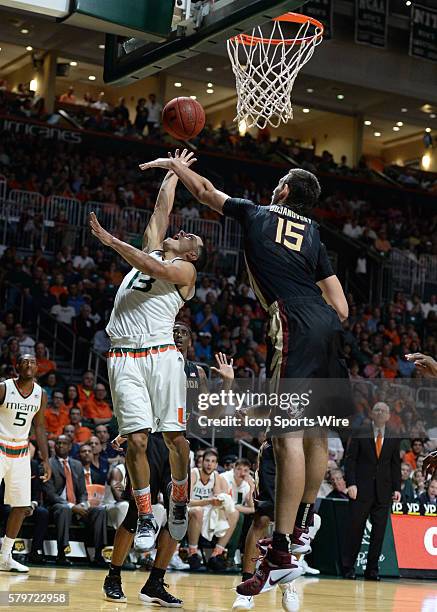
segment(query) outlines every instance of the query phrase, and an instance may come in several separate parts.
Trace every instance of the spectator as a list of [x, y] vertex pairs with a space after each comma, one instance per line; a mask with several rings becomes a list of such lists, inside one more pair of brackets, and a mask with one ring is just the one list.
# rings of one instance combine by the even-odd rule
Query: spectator
[[196, 290], [196, 295], [197, 299], [204, 303], [206, 302], [206, 297], [208, 293], [212, 293], [216, 296], [217, 294], [215, 290], [212, 286], [210, 279], [205, 276], [201, 279], [200, 286]]
[[348, 220], [345, 224], [343, 228], [343, 234], [350, 238], [354, 239], [358, 239], [362, 236], [363, 231], [362, 227], [358, 224], [355, 218], [351, 220]]
[[[71, 449], [69, 455], [74, 458], [78, 458], [79, 456], [80, 444], [75, 442], [74, 443], [75, 430], [75, 426], [71, 424], [64, 425], [63, 431], [61, 435], [65, 435], [70, 440], [71, 444]], [[50, 443], [53, 440], [49, 440]]]
[[52, 395], [52, 401], [45, 410], [45, 424], [46, 430], [51, 437], [57, 437], [62, 434], [65, 425], [66, 425], [70, 422], [69, 411], [64, 402], [64, 397], [61, 391], [54, 391]]
[[82, 376], [82, 382], [77, 386], [77, 390], [79, 395], [79, 403], [84, 403], [94, 398], [94, 390], [95, 380], [94, 373], [90, 370], [86, 370]]
[[114, 107], [113, 111], [114, 115], [114, 116], [121, 115], [124, 121], [127, 122], [129, 121], [129, 111], [126, 105], [125, 101], [125, 97], [120, 97], [118, 101], [118, 105]]
[[412, 478], [412, 482], [414, 490], [414, 493], [416, 498], [420, 496], [421, 494], [425, 492], [425, 478], [423, 474], [421, 469], [418, 469], [413, 472]]
[[148, 98], [148, 100], [145, 105], [147, 112], [147, 119], [148, 133], [150, 137], [156, 135], [159, 130], [161, 118], [162, 105], [157, 102], [155, 93], [151, 93]]
[[146, 102], [145, 98], [139, 98], [136, 108], [136, 115], [135, 119], [134, 126], [138, 134], [142, 135], [147, 124], [148, 112], [146, 105], [145, 107]]
[[93, 258], [89, 254], [89, 249], [87, 246], [83, 246], [81, 249], [80, 255], [75, 256], [73, 260], [73, 268], [76, 270], [83, 270], [87, 268], [95, 268], [95, 262]]
[[200, 217], [199, 211], [197, 207], [194, 204], [192, 200], [189, 200], [186, 205], [182, 208], [180, 212], [184, 219], [196, 219]]
[[374, 247], [379, 254], [383, 255], [387, 255], [390, 251], [392, 247], [390, 242], [387, 238], [387, 235], [385, 231], [380, 231], [379, 234], [374, 243]]
[[18, 342], [19, 346], [19, 354], [28, 354], [35, 355], [35, 340], [26, 334], [24, 332], [22, 325], [18, 322], [14, 327], [14, 335]]
[[212, 338], [211, 333], [207, 332], [201, 332], [198, 334], [199, 340], [195, 342], [194, 346], [195, 354], [195, 359], [198, 361], [207, 363], [212, 361], [213, 353], [211, 342]]
[[96, 468], [92, 462], [93, 458], [93, 451], [91, 446], [89, 442], [84, 442], [80, 445], [79, 454], [79, 458], [82, 464], [85, 478], [85, 483], [87, 487], [94, 484], [99, 485], [105, 485], [106, 480], [104, 475]]
[[91, 447], [93, 455], [92, 462], [94, 467], [101, 475], [106, 481], [106, 479], [109, 469], [109, 465], [108, 461], [101, 451], [103, 451], [102, 446], [100, 439], [94, 435], [89, 438], [89, 443]]
[[218, 333], [220, 329], [218, 316], [213, 313], [212, 308], [210, 304], [206, 303], [201, 311], [199, 311], [195, 317], [194, 321], [197, 328], [199, 332], [208, 332], [212, 335]]
[[113, 448], [110, 442], [110, 436], [108, 428], [105, 424], [101, 424], [96, 426], [95, 430], [95, 434], [98, 438], [102, 446], [101, 457], [105, 459], [110, 463], [119, 462], [120, 460], [120, 456], [118, 452]]
[[401, 463], [401, 502], [406, 503], [414, 501], [415, 497], [415, 493], [413, 485], [411, 478], [412, 469], [409, 463]]
[[37, 363], [38, 369], [37, 374], [38, 378], [56, 370], [57, 367], [55, 362], [49, 359], [48, 358], [48, 352], [44, 343], [42, 342], [37, 342], [35, 346], [35, 355]]
[[73, 441], [80, 444], [81, 443], [90, 440], [92, 435], [92, 431], [87, 427], [82, 425], [82, 420], [80, 408], [76, 407], [72, 407], [69, 412], [69, 416], [70, 424], [74, 426], [74, 436]]
[[64, 402], [66, 407], [69, 411], [71, 407], [79, 407], [80, 410], [82, 410], [79, 403], [79, 394], [77, 386], [73, 384], [69, 384], [66, 388], [64, 392]]
[[419, 438], [415, 438], [411, 440], [411, 450], [404, 455], [404, 462], [409, 464], [414, 471], [417, 466], [417, 459], [424, 451], [424, 446], [423, 441]]
[[429, 481], [427, 490], [420, 495], [418, 499], [420, 504], [432, 504], [437, 505], [437, 479], [433, 479]]
[[90, 346], [95, 333], [96, 326], [91, 316], [92, 312], [91, 307], [87, 304], [83, 304], [80, 309], [80, 314], [73, 319], [73, 329], [77, 337], [76, 354], [76, 360], [78, 364], [86, 362], [88, 358]]
[[72, 562], [67, 559], [65, 551], [69, 545], [69, 530], [73, 518], [80, 520], [92, 527], [93, 533], [93, 544], [95, 548], [95, 556], [92, 565], [99, 567], [106, 567], [106, 563], [103, 558], [102, 551], [106, 543], [106, 516], [105, 509], [101, 507], [90, 508], [89, 506], [84, 474], [82, 464], [69, 456], [71, 448], [71, 441], [66, 435], [60, 435], [56, 441], [56, 456], [50, 459], [52, 474], [51, 479], [43, 485], [45, 497], [51, 515], [56, 525], [58, 555], [57, 553], [56, 564], [62, 566], [70, 566]]
[[55, 318], [58, 323], [61, 323], [66, 325], [71, 326], [73, 318], [76, 316], [76, 312], [73, 306], [68, 304], [69, 299], [66, 294], [62, 293], [59, 297], [59, 304], [56, 304], [51, 308], [50, 312]]
[[47, 279], [43, 279], [39, 286], [35, 287], [33, 294], [34, 302], [36, 310], [41, 311], [45, 310], [50, 311], [53, 306], [57, 303], [57, 299], [52, 293], [50, 289], [50, 284]]
[[55, 298], [57, 303], [59, 303], [59, 296], [63, 293], [68, 295], [68, 291], [64, 283], [64, 277], [63, 275], [59, 273], [60, 274], [56, 274], [54, 283], [50, 288], [50, 292]]
[[348, 491], [344, 477], [343, 472], [339, 469], [331, 471], [331, 484], [333, 489], [327, 496], [328, 499], [340, 499], [349, 500]]
[[74, 94], [74, 87], [70, 85], [66, 93], [62, 94], [59, 99], [60, 102], [63, 103], [76, 104], [77, 102], [76, 96]]
[[94, 397], [91, 397], [83, 406], [83, 416], [93, 421], [95, 426], [96, 425], [108, 423], [112, 419], [113, 415], [111, 408], [107, 401], [105, 401], [107, 395], [105, 386], [101, 383], [97, 383], [94, 392]]
[[105, 100], [105, 94], [102, 90], [99, 94], [97, 101], [93, 102], [90, 107], [97, 109], [101, 111], [106, 111], [109, 109], [109, 105]]
[[429, 302], [422, 304], [422, 308], [423, 318], [427, 319], [430, 312], [435, 312], [437, 315], [437, 295], [433, 294], [430, 298]]
[[74, 309], [74, 316], [79, 316], [81, 307], [86, 303], [84, 297], [79, 293], [78, 284], [72, 283], [68, 289], [68, 295], [67, 304]]

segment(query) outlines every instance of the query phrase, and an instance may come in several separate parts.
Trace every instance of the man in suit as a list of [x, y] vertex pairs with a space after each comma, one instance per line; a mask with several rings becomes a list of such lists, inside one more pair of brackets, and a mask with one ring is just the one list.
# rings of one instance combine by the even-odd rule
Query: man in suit
[[50, 459], [50, 464], [52, 468], [52, 475], [49, 481], [43, 485], [47, 505], [56, 523], [58, 552], [56, 563], [63, 566], [72, 565], [65, 555], [65, 550], [69, 543], [69, 530], [73, 517], [83, 521], [92, 528], [94, 536], [95, 557], [91, 565], [99, 567], [107, 567], [102, 555], [102, 550], [106, 544], [106, 513], [104, 507], [89, 508], [84, 472], [82, 463], [70, 457], [71, 439], [65, 435], [59, 435], [56, 441], [55, 456]]
[[372, 525], [366, 569], [364, 576], [366, 580], [379, 580], [378, 571], [378, 563], [389, 513], [391, 500], [401, 501], [400, 441], [392, 436], [386, 424], [390, 417], [390, 410], [387, 404], [378, 401], [372, 409], [372, 424], [368, 425], [351, 438], [346, 453], [345, 466], [346, 482], [350, 499], [349, 510], [349, 526], [348, 535], [345, 539], [342, 558], [344, 578], [355, 579], [354, 567], [360, 549], [367, 518], [370, 517]]

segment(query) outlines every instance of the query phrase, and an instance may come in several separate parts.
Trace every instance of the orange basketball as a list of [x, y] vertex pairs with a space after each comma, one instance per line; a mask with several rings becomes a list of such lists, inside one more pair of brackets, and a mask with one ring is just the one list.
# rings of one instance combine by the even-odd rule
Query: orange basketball
[[178, 97], [168, 102], [163, 109], [162, 118], [164, 128], [170, 135], [179, 140], [189, 140], [197, 136], [204, 127], [205, 123], [205, 111], [200, 103], [188, 97]]

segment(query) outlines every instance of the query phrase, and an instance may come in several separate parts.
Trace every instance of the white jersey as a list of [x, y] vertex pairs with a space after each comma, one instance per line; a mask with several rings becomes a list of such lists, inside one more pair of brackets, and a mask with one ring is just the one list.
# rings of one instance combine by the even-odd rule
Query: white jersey
[[0, 406], [0, 439], [19, 441], [27, 441], [32, 422], [33, 417], [39, 410], [41, 406], [42, 392], [42, 388], [37, 384], [33, 382], [33, 389], [29, 395], [24, 396], [18, 388], [16, 382], [17, 379], [8, 379], [4, 382], [6, 389], [4, 402]]
[[[116, 294], [114, 305], [106, 330], [111, 340], [111, 347], [139, 348], [174, 343], [173, 330], [175, 319], [185, 300], [181, 296], [175, 284], [161, 279], [155, 279], [144, 273], [133, 268], [124, 278]], [[153, 251], [149, 255], [160, 261], [164, 260], [162, 251]]]
[[234, 478], [234, 472], [232, 469], [221, 474], [222, 477], [226, 480], [228, 487], [228, 492], [231, 496], [233, 500], [236, 504], [244, 505], [250, 492], [250, 486], [247, 481], [243, 480], [240, 485], [237, 485]]
[[196, 481], [192, 488], [192, 492], [190, 498], [194, 500], [199, 500], [212, 498], [214, 495], [213, 491], [216, 480], [217, 474], [219, 473], [215, 471], [211, 473], [208, 480], [206, 484], [203, 483], [200, 478], [200, 470], [197, 468], [193, 468], [192, 477], [195, 475], [196, 477]]

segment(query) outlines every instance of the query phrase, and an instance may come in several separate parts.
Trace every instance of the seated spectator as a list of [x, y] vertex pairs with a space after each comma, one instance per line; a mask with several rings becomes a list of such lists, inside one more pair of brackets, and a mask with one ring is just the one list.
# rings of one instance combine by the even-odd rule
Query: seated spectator
[[82, 409], [79, 403], [79, 395], [77, 386], [73, 384], [69, 384], [65, 389], [64, 394], [64, 403], [69, 412], [71, 407], [79, 407], [82, 413]]
[[57, 367], [55, 362], [49, 359], [48, 358], [48, 352], [44, 343], [42, 342], [37, 342], [35, 345], [35, 355], [37, 363], [38, 368], [37, 375], [38, 378], [56, 370]]
[[68, 288], [68, 293], [67, 304], [74, 309], [75, 315], [73, 316], [79, 316], [81, 308], [86, 302], [84, 297], [79, 291], [78, 285], [76, 283], [72, 283]]
[[47, 394], [49, 404], [53, 401], [53, 395], [55, 391], [60, 391], [63, 387], [64, 383], [62, 378], [58, 376], [55, 371], [51, 370], [45, 375], [39, 379], [39, 383]]
[[[191, 569], [200, 569], [201, 561], [198, 555], [198, 544], [205, 512], [212, 506], [220, 507], [224, 503], [216, 496], [222, 493], [227, 493], [229, 485], [217, 471], [218, 457], [216, 450], [210, 449], [204, 452], [201, 468], [193, 468], [191, 475], [191, 492], [189, 506], [188, 543], [189, 547], [189, 556], [187, 560]], [[239, 517], [239, 513], [236, 509], [233, 513], [226, 513], [226, 518], [230, 526], [223, 537], [219, 538], [208, 563], [209, 568], [216, 571], [222, 571], [226, 566], [224, 552], [237, 524]]]
[[353, 239], [357, 239], [361, 237], [363, 231], [362, 227], [358, 224], [356, 219], [355, 218], [346, 222], [343, 228], [343, 234], [344, 234], [348, 237]]
[[105, 386], [98, 382], [94, 391], [94, 397], [91, 398], [83, 404], [83, 413], [84, 417], [93, 421], [95, 425], [108, 423], [112, 419], [113, 415], [110, 405], [105, 399], [107, 394]]
[[54, 391], [52, 395], [52, 402], [47, 407], [45, 411], [45, 427], [50, 437], [57, 437], [62, 434], [65, 425], [66, 425], [70, 422], [69, 411], [64, 402], [64, 397], [61, 391]]
[[73, 306], [68, 304], [68, 296], [63, 293], [59, 297], [59, 304], [55, 304], [51, 309], [50, 312], [55, 318], [57, 322], [65, 324], [70, 326], [74, 317], [76, 316], [76, 312]]
[[409, 464], [414, 471], [417, 467], [417, 458], [422, 454], [424, 450], [424, 446], [423, 441], [419, 438], [415, 438], [411, 440], [411, 450], [405, 454], [403, 458], [404, 462]]
[[74, 94], [74, 87], [70, 86], [67, 91], [67, 92], [62, 94], [58, 100], [62, 103], [66, 103], [75, 104], [77, 103], [77, 99], [75, 95]]
[[101, 424], [96, 426], [95, 430], [95, 434], [99, 439], [102, 446], [101, 456], [106, 459], [107, 459], [110, 464], [115, 462], [119, 463], [121, 455], [113, 448], [110, 442], [110, 436], [108, 428], [106, 424]]
[[10, 368], [15, 368], [18, 356], [20, 355], [20, 352], [18, 340], [14, 337], [10, 337], [7, 342], [3, 344], [2, 348], [2, 352], [0, 358], [0, 367], [4, 370]]
[[94, 561], [90, 564], [99, 567], [107, 567], [102, 555], [102, 551], [107, 542], [106, 525], [106, 513], [103, 507], [92, 508], [89, 506], [84, 473], [82, 463], [68, 456], [71, 450], [71, 441], [66, 435], [60, 435], [56, 441], [56, 455], [50, 459], [52, 474], [50, 480], [43, 484], [44, 495], [50, 514], [56, 525], [57, 543], [58, 552], [56, 562], [57, 566], [69, 566], [73, 563], [66, 558], [66, 550], [69, 545], [69, 538], [70, 526], [73, 518], [80, 520], [91, 527], [93, 532], [93, 545], [95, 549]]
[[[61, 435], [65, 435], [70, 439], [71, 445], [70, 456], [74, 458], [78, 458], [79, 456], [80, 444], [75, 442], [74, 441], [75, 430], [75, 426], [71, 424], [64, 425], [63, 431]], [[49, 439], [49, 443], [53, 441], [52, 439]]]
[[20, 354], [28, 354], [35, 355], [35, 340], [25, 333], [21, 324], [17, 323], [14, 327], [14, 335], [18, 342], [19, 346], [19, 350]]
[[86, 370], [82, 376], [82, 382], [77, 385], [77, 389], [79, 396], [79, 403], [83, 404], [91, 399], [94, 399], [94, 388], [95, 380], [94, 373], [90, 370]]
[[193, 201], [189, 200], [185, 206], [181, 209], [181, 215], [182, 215], [184, 219], [195, 219], [199, 218], [200, 214], [199, 213], [199, 209], [195, 206]]
[[415, 493], [413, 485], [411, 478], [412, 469], [410, 464], [403, 462], [401, 465], [401, 502], [405, 503], [414, 501], [415, 497]]
[[73, 260], [73, 265], [74, 269], [79, 270], [83, 270], [87, 268], [94, 268], [95, 264], [94, 260], [89, 254], [89, 249], [87, 246], [83, 246], [80, 252], [80, 255], [75, 256]]
[[329, 499], [343, 499], [347, 500], [349, 499], [345, 480], [343, 472], [339, 469], [331, 471], [331, 479], [330, 479], [333, 489], [326, 497]]
[[122, 497], [126, 487], [126, 468], [124, 462], [120, 462], [112, 466], [108, 476], [108, 483], [106, 484], [104, 502], [107, 514], [107, 521], [109, 525], [116, 529], [121, 525], [127, 513], [129, 506], [129, 502]]
[[72, 407], [69, 412], [69, 416], [70, 424], [74, 426], [74, 436], [73, 441], [80, 444], [81, 443], [90, 440], [93, 434], [90, 428], [83, 426], [81, 421], [82, 419], [80, 408], [76, 407]]
[[430, 312], [435, 312], [437, 315], [437, 295], [433, 294], [430, 298], [429, 302], [422, 304], [422, 308], [423, 318], [427, 319]]
[[89, 442], [84, 442], [80, 445], [79, 454], [79, 458], [82, 464], [85, 478], [85, 482], [87, 486], [95, 484], [98, 485], [105, 485], [106, 479], [104, 475], [96, 468], [92, 462], [93, 460], [93, 451], [91, 446]]
[[59, 297], [62, 293], [67, 294], [69, 293], [65, 284], [64, 276], [59, 273], [55, 275], [54, 283], [50, 287], [50, 292], [55, 298], [57, 303], [59, 303]]
[[201, 280], [200, 285], [196, 290], [196, 298], [205, 304], [207, 294], [212, 292], [214, 295], [218, 295], [212, 285], [210, 280], [207, 276], [203, 276], [202, 280]]
[[428, 484], [427, 490], [421, 494], [418, 498], [419, 504], [432, 504], [437, 505], [437, 479], [431, 479]]
[[109, 464], [107, 458], [102, 454], [103, 449], [100, 440], [97, 436], [93, 435], [89, 439], [89, 443], [91, 447], [93, 455], [92, 462], [95, 469], [104, 477], [105, 481], [109, 470]]
[[420, 496], [421, 494], [425, 492], [426, 487], [425, 486], [425, 478], [423, 474], [421, 469], [417, 469], [413, 472], [412, 477], [412, 482], [414, 490], [415, 496], [416, 498]]
[[208, 363], [208, 362], [212, 361], [213, 356], [213, 352], [211, 344], [212, 337], [210, 332], [201, 332], [198, 334], [199, 340], [194, 343], [195, 357], [196, 361], [204, 362]]
[[39, 285], [34, 289], [33, 294], [34, 301], [35, 307], [38, 311], [45, 310], [50, 311], [53, 306], [58, 302], [54, 294], [52, 294], [49, 281], [47, 279], [43, 279]]
[[216, 334], [220, 331], [219, 321], [218, 317], [213, 312], [211, 305], [205, 302], [203, 309], [196, 314], [194, 320], [196, 327], [199, 332], [208, 332], [211, 334]]
[[378, 236], [374, 242], [374, 247], [377, 252], [383, 255], [387, 255], [390, 251], [392, 247], [390, 242], [387, 238], [387, 235], [385, 231], [381, 231]]

